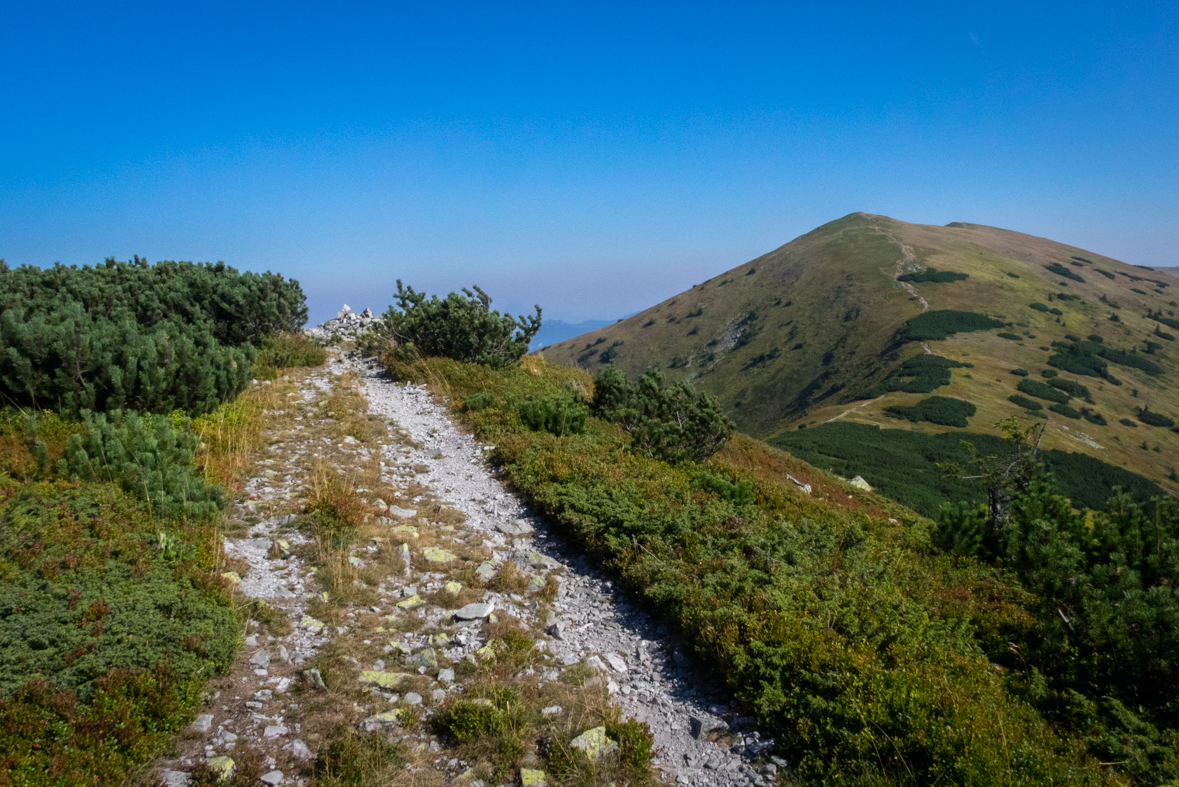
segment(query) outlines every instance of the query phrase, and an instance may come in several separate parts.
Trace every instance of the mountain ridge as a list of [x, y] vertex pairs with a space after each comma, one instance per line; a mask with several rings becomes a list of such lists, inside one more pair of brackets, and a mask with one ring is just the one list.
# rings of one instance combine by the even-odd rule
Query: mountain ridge
[[[546, 348], [540, 354], [551, 362], [596, 369], [613, 362], [633, 377], [652, 365], [717, 397], [742, 431], [767, 439], [794, 428], [842, 419], [934, 434], [949, 430], [943, 424], [898, 421], [886, 408], [912, 407], [926, 397], [899, 389], [868, 397], [881, 386], [894, 386], [899, 368], [921, 353], [957, 363], [937, 395], [965, 400], [977, 408], [969, 429], [996, 435], [998, 420], [1030, 412], [1011, 402], [1018, 381], [1010, 372], [1025, 367], [1093, 388], [1095, 413], [1107, 413], [1104, 426], [1081, 419], [1081, 411], [1070, 405], [1066, 415], [1050, 414], [1049, 446], [1085, 453], [1150, 477], [1175, 494], [1179, 487], [1167, 477], [1167, 468], [1179, 463], [1179, 438], [1173, 433], [1137, 422], [1136, 407], [1175, 417], [1165, 382], [1179, 375], [1165, 323], [1145, 315], [1173, 321], [1176, 294], [1168, 277], [1081, 248], [1016, 231], [960, 222], [944, 226], [913, 224], [865, 213], [851, 213], [614, 324]], [[1048, 362], [1063, 344], [1091, 335], [1109, 339], [1108, 355], [1137, 363], [1140, 356], [1161, 368], [1159, 376], [1118, 365], [1113, 367], [1124, 385], [1053, 369]], [[993, 326], [912, 342], [911, 320], [925, 314], [919, 324], [942, 323], [968, 313], [986, 316]]]

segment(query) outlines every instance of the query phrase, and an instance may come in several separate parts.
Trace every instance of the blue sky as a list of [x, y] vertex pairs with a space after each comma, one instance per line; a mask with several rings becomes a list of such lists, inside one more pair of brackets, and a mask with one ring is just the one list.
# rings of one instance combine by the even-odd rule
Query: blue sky
[[612, 318], [633, 312], [845, 214], [862, 210], [921, 223], [976, 222], [1047, 236], [1137, 264], [1179, 265], [1179, 8], [1175, 3], [1045, 4], [557, 4], [391, 3], [79, 4], [45, 2], [0, 6], [0, 254], [10, 265], [93, 264], [108, 256], [225, 261], [237, 268], [278, 271], [302, 281], [316, 322], [340, 306], [384, 308], [399, 277], [419, 289], [443, 292], [476, 282], [516, 313], [538, 301], [554, 319]]

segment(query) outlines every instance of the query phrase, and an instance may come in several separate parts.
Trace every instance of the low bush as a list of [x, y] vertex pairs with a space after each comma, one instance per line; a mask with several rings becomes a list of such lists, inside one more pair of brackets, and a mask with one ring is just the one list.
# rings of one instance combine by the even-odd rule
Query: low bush
[[1071, 396], [1083, 399], [1087, 402], [1092, 403], [1091, 395], [1087, 387], [1073, 381], [1058, 377], [1054, 377], [1048, 381], [1048, 385], [1059, 390], [1066, 392]]
[[1066, 267], [1058, 263], [1053, 263], [1045, 267], [1051, 272], [1062, 277], [1075, 281], [1084, 283], [1085, 279]]
[[1137, 411], [1137, 417], [1141, 422], [1152, 426], [1169, 428], [1175, 425], [1174, 420], [1166, 416], [1159, 413], [1150, 411], [1146, 406]]
[[596, 415], [618, 424], [631, 436], [632, 451], [670, 462], [703, 461], [721, 449], [733, 434], [736, 426], [720, 410], [716, 400], [706, 394], [695, 394], [685, 380], [668, 387], [662, 373], [651, 369], [635, 381], [631, 381], [617, 367], [608, 367], [594, 378], [593, 410]]
[[898, 332], [898, 339], [903, 342], [944, 340], [959, 332], [970, 332], [994, 328], [1003, 327], [1004, 323], [981, 314], [971, 312], [952, 310], [938, 310], [925, 312], [907, 321]]
[[462, 409], [466, 412], [475, 412], [489, 408], [498, 406], [498, 399], [493, 393], [486, 391], [475, 391], [463, 397], [462, 402]]
[[162, 262], [152, 266], [137, 258], [133, 264], [108, 260], [104, 267], [7, 268], [0, 263], [0, 392], [10, 404], [33, 409], [52, 409], [73, 417], [84, 411], [123, 409], [163, 413], [178, 409], [199, 415], [238, 395], [248, 383], [257, 345], [267, 334], [297, 330], [306, 319], [306, 307], [299, 283], [271, 274], [240, 273], [223, 265]]
[[221, 487], [207, 483], [195, 469], [193, 461], [200, 440], [189, 428], [189, 420], [183, 416], [140, 415], [132, 411], [94, 414], [87, 414], [79, 432], [70, 436], [61, 457], [52, 469], [47, 465], [48, 451], [45, 442], [37, 439], [35, 419], [30, 419], [30, 446], [43, 471], [53, 470], [63, 479], [112, 483], [145, 502], [155, 515], [170, 518], [208, 518], [223, 510], [228, 502]]
[[1029, 410], [1039, 410], [1043, 408], [1043, 405], [1031, 399], [1016, 394], [1008, 397], [1009, 401], [1019, 406]]
[[925, 421], [936, 424], [963, 428], [968, 426], [968, 418], [975, 414], [976, 408], [973, 404], [954, 398], [935, 396], [923, 400], [914, 406], [892, 406], [885, 408], [885, 413], [891, 417], [905, 419], [915, 423]]
[[558, 436], [578, 434], [584, 431], [589, 409], [579, 395], [567, 394], [527, 399], [518, 405], [518, 412], [523, 425], [535, 431], [543, 431]]
[[1049, 307], [1045, 304], [1039, 302], [1035, 302], [1029, 305], [1034, 310], [1046, 313], [1049, 311]]
[[1107, 425], [1107, 421], [1100, 413], [1092, 411], [1087, 408], [1082, 411], [1082, 417], [1087, 421], [1096, 425]]
[[879, 385], [867, 394], [867, 398], [875, 398], [889, 392], [901, 391], [909, 393], [931, 393], [938, 388], [950, 384], [952, 378], [950, 370], [954, 368], [965, 368], [973, 365], [957, 362], [946, 358], [928, 354], [920, 354], [909, 359]]
[[1012, 341], [1020, 341], [1024, 338], [1017, 334], [1009, 332], [1001, 332], [996, 335], [1000, 338]]
[[1029, 379], [1022, 379], [1017, 386], [1017, 390], [1030, 396], [1049, 401], [1062, 404], [1067, 404], [1070, 398], [1068, 394], [1051, 386], [1041, 382]]
[[534, 316], [516, 318], [490, 309], [491, 298], [476, 285], [472, 290], [463, 289], [462, 295], [452, 292], [443, 299], [415, 291], [398, 280], [395, 306], [390, 306], [372, 333], [391, 341], [394, 349], [407, 358], [415, 355], [444, 357], [499, 369], [515, 363], [528, 351], [529, 344], [541, 326], [541, 310], [538, 305]]
[[745, 479], [734, 481], [722, 475], [707, 471], [703, 471], [692, 477], [691, 488], [716, 495], [719, 500], [726, 501], [735, 505], [744, 505], [754, 502], [755, 497], [752, 479]]
[[1047, 408], [1051, 411], [1071, 419], [1081, 419], [1081, 413], [1068, 405], [1058, 403], [1052, 405]]
[[1011, 371], [1010, 374], [1022, 377], [1026, 377], [1030, 374], [1026, 369], [1018, 368]]
[[149, 513], [146, 505], [111, 484], [44, 482], [22, 485], [0, 479], [0, 610], [0, 782], [28, 785], [89, 784], [119, 786], [135, 768], [161, 750], [169, 736], [192, 718], [207, 677], [230, 667], [238, 644], [238, 627], [229, 593], [214, 572], [221, 553], [212, 523], [205, 520], [175, 521]]
[[940, 271], [935, 268], [930, 267], [925, 270], [920, 272], [904, 274], [897, 277], [897, 281], [916, 283], [950, 283], [963, 280], [969, 278], [969, 274], [959, 273], [948, 271]]
[[1179, 568], [1179, 510], [1172, 499], [1160, 499], [1146, 508], [1117, 493], [1097, 514], [1076, 513], [1069, 499], [1057, 494], [1051, 477], [1034, 467], [1012, 479], [1010, 504], [1001, 519], [989, 515], [986, 507], [964, 504], [944, 509], [938, 534], [956, 543], [971, 543], [970, 553], [987, 563], [1014, 573], [1031, 595], [1024, 606], [1036, 618], [1036, 626], [979, 640], [992, 660], [1008, 671], [1015, 686], [1045, 717], [1070, 730], [1103, 762], [1117, 762], [1123, 777], [1136, 784], [1159, 784], [1179, 772], [1179, 735], [1172, 698], [1179, 687], [1179, 674], [1170, 665], [1179, 643], [1175, 581]]
[[1127, 418], [1123, 418], [1118, 422], [1124, 425], [1133, 428], [1137, 428], [1138, 424], [1134, 420]]

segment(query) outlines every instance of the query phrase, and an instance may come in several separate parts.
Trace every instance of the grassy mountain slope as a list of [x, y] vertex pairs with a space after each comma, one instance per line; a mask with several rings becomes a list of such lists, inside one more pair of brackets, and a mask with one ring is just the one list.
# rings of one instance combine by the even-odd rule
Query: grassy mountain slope
[[[1179, 377], [1174, 322], [1179, 285], [1167, 276], [1060, 243], [1006, 230], [957, 222], [945, 227], [911, 224], [858, 212], [822, 226], [767, 254], [724, 273], [628, 319], [543, 349], [546, 360], [595, 370], [612, 361], [633, 376], [654, 365], [718, 397], [742, 431], [764, 438], [837, 419], [939, 435], [953, 427], [891, 418], [886, 408], [915, 405], [932, 395], [968, 401], [975, 409], [968, 422], [969, 431], [995, 434], [998, 420], [1030, 412], [1009, 400], [1022, 378], [1010, 373], [1017, 368], [1030, 372], [1026, 380], [1046, 384], [1042, 371], [1087, 388], [1091, 402], [1072, 397], [1066, 415], [1048, 411], [1053, 402], [1033, 398], [1050, 421], [1043, 446], [1084, 453], [1152, 479], [1172, 493], [1179, 493], [1170, 468], [1179, 465], [1179, 434], [1139, 420], [1139, 407], [1179, 421], [1179, 402], [1169, 391]], [[922, 393], [880, 392], [881, 385], [908, 360], [927, 352], [968, 366], [949, 369], [950, 383]], [[925, 341], [905, 341], [903, 326], [923, 313], [948, 310], [978, 313], [1003, 324]], [[1086, 341], [1098, 335], [1112, 357], [1135, 364], [1146, 359], [1149, 370], [1108, 361], [1106, 379], [1049, 367], [1049, 359], [1074, 340]], [[1084, 408], [1101, 417], [1105, 425], [1074, 417]]]

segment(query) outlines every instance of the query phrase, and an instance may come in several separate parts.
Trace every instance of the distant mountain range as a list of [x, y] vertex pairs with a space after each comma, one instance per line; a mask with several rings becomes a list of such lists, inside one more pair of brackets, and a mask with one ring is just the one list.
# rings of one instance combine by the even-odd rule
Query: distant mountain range
[[[716, 396], [744, 432], [782, 444], [785, 435], [834, 421], [935, 435], [961, 430], [998, 435], [997, 422], [1012, 415], [1049, 420], [1043, 447], [1082, 453], [1151, 479], [1173, 494], [1179, 491], [1179, 434], [1171, 429], [1179, 417], [1179, 316], [1179, 282], [1157, 270], [1131, 265], [1068, 245], [1008, 230], [957, 222], [943, 227], [908, 223], [858, 212], [818, 228], [765, 255], [720, 274], [634, 316], [573, 338], [539, 338], [546, 360], [596, 370], [611, 362], [635, 376], [653, 365]], [[570, 327], [570, 335], [583, 333], [585, 324]]]
[[529, 349], [532, 351], [549, 346], [612, 324], [610, 320], [587, 320], [577, 324], [568, 323], [558, 320], [543, 320], [541, 327], [531, 342]]

